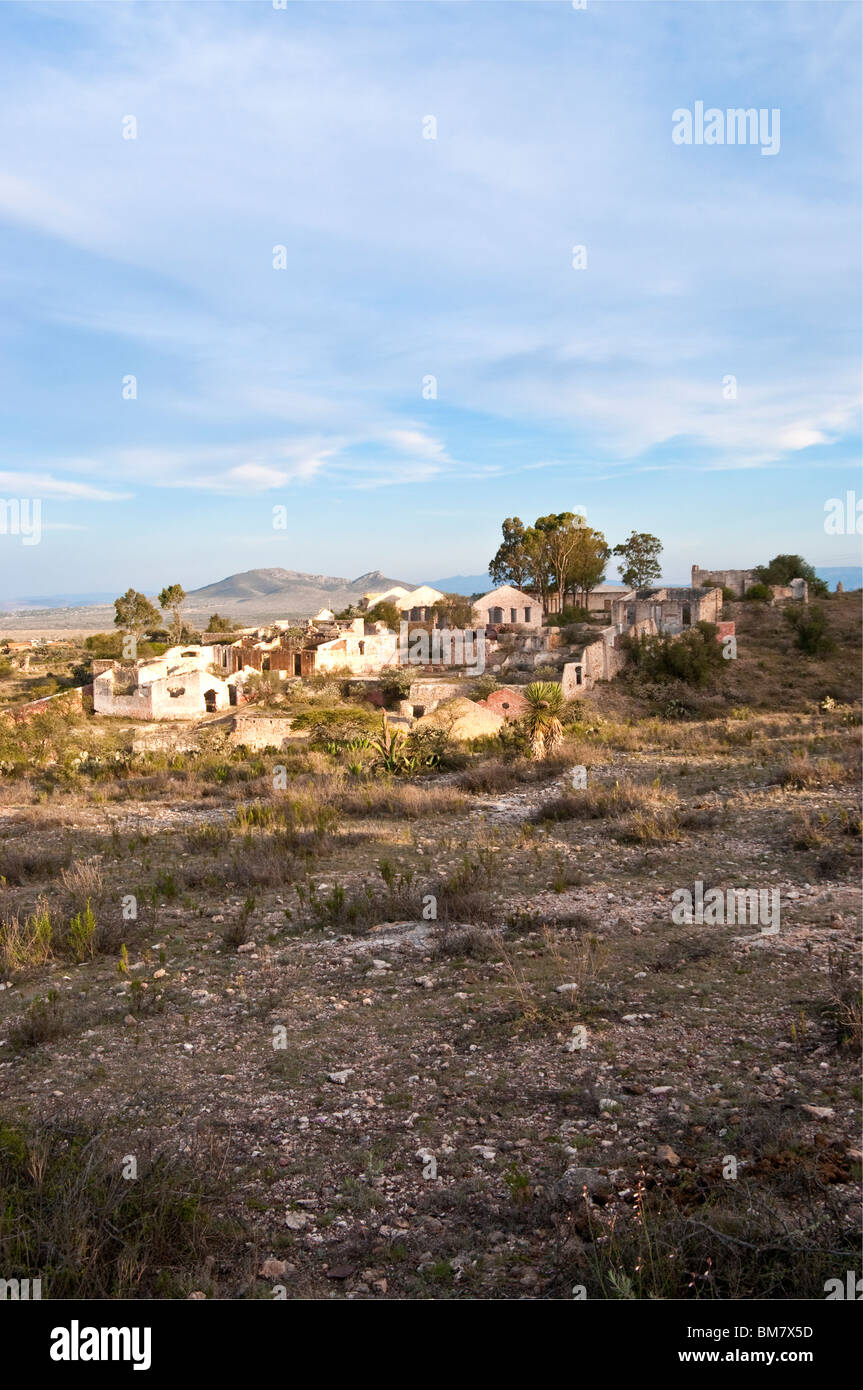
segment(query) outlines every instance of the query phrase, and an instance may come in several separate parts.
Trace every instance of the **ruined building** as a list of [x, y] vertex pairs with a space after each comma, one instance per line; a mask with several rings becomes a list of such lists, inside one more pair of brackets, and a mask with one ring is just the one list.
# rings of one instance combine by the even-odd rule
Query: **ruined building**
[[227, 682], [210, 672], [211, 648], [193, 646], [171, 648], [160, 657], [142, 659], [131, 665], [116, 661], [94, 660], [93, 700], [95, 714], [149, 720], [194, 718], [226, 708], [232, 703], [232, 692]]
[[[691, 573], [693, 586], [719, 586], [730, 590], [741, 599], [749, 588], [762, 582], [754, 570], [719, 570], [707, 571], [693, 564]], [[808, 583], [801, 577], [791, 579], [789, 586], [773, 585], [768, 586], [772, 591], [774, 603], [788, 600], [808, 603]]]
[[733, 624], [721, 624], [722, 592], [720, 587], [666, 587], [627, 590], [621, 597], [611, 599], [610, 607], [611, 624], [600, 631], [596, 639], [586, 645], [580, 656], [564, 665], [562, 677], [563, 694], [570, 699], [591, 688], [597, 682], [611, 679], [627, 664], [623, 638], [666, 634], [678, 636], [702, 620], [720, 627], [720, 635], [733, 635]]

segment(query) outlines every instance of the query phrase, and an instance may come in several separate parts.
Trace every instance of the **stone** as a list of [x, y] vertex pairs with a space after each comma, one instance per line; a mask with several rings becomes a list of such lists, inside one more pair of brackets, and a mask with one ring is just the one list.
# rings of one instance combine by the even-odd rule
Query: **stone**
[[285, 1223], [288, 1228], [293, 1231], [301, 1231], [308, 1225], [310, 1217], [306, 1214], [301, 1212], [287, 1211], [285, 1219]]
[[343, 1085], [347, 1082], [348, 1078], [353, 1074], [354, 1068], [347, 1068], [342, 1070], [332, 1072], [327, 1074], [327, 1079], [334, 1084]]
[[591, 1199], [595, 1197], [604, 1198], [611, 1195], [611, 1184], [607, 1176], [593, 1168], [583, 1167], [571, 1167], [565, 1171], [557, 1186], [559, 1195], [569, 1201], [574, 1201], [582, 1198], [586, 1192]]
[[259, 1271], [259, 1277], [273, 1279], [281, 1278], [286, 1274], [288, 1267], [286, 1262], [275, 1258], [270, 1257], [264, 1261]]
[[665, 1144], [657, 1147], [657, 1159], [667, 1164], [672, 1167], [678, 1167], [681, 1161], [679, 1157], [669, 1145]]

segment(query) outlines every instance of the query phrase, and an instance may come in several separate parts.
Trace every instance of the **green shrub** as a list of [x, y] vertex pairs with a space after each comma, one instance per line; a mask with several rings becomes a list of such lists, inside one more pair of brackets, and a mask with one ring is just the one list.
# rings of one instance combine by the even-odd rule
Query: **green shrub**
[[75, 914], [69, 921], [68, 942], [76, 961], [81, 964], [88, 958], [92, 958], [96, 952], [96, 922], [89, 898], [83, 911]]
[[717, 639], [717, 627], [711, 623], [699, 622], [696, 626], [685, 631], [677, 638], [667, 634], [624, 638], [624, 645], [631, 663], [639, 673], [654, 681], [679, 680], [689, 685], [704, 686], [723, 669], [722, 649]]
[[0, 924], [0, 964], [4, 973], [44, 964], [51, 956], [52, 926], [49, 913], [46, 907], [40, 903], [35, 912], [21, 923], [17, 916]]
[[745, 592], [743, 597], [747, 601], [754, 601], [767, 603], [771, 602], [773, 597], [771, 588], [765, 584], [761, 583], [756, 583], [748, 588]]
[[784, 610], [784, 618], [794, 630], [796, 647], [803, 653], [813, 656], [825, 655], [834, 651], [837, 645], [829, 633], [826, 615], [821, 605], [809, 607], [803, 604], [790, 606]]

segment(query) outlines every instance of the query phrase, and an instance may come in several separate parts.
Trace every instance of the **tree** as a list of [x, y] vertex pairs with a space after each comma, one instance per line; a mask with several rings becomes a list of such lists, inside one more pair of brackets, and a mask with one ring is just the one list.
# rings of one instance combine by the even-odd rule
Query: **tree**
[[643, 588], [659, 580], [661, 573], [659, 558], [663, 548], [662, 544], [658, 538], [649, 533], [638, 533], [634, 530], [627, 540], [614, 547], [613, 554], [621, 558], [622, 562], [618, 567], [623, 583], [632, 588]]
[[471, 627], [473, 622], [473, 606], [471, 600], [465, 596], [447, 592], [442, 600], [438, 601], [432, 608], [432, 615], [437, 618], [441, 625], [450, 629], [466, 629]]
[[216, 633], [233, 633], [235, 625], [233, 621], [218, 614], [214, 613], [209, 617], [206, 631]]
[[509, 518], [503, 524], [504, 540], [488, 569], [496, 583], [509, 583], [521, 588], [529, 582], [531, 589], [539, 594], [544, 609], [548, 608], [548, 598], [553, 591], [557, 591], [560, 610], [564, 607], [567, 592], [578, 590], [585, 596], [602, 580], [610, 552], [603, 534], [589, 526], [582, 515], [570, 512], [540, 516], [532, 526], [525, 528], [519, 518]]
[[768, 585], [788, 586], [793, 578], [801, 578], [806, 581], [812, 593], [822, 595], [828, 592], [828, 584], [816, 575], [814, 568], [799, 555], [780, 554], [776, 556], [765, 566], [757, 566], [754, 572], [761, 583]]
[[393, 630], [398, 630], [401, 618], [397, 605], [389, 601], [380, 601], [373, 606], [365, 616], [369, 622], [379, 621], [385, 623], [387, 627]]
[[144, 595], [130, 587], [125, 594], [114, 601], [115, 611], [114, 624], [132, 635], [137, 643], [146, 631], [159, 627], [161, 620], [161, 614]]
[[564, 703], [562, 687], [554, 682], [533, 682], [525, 687], [524, 694], [529, 706], [528, 712], [524, 715], [523, 720], [529, 739], [532, 757], [536, 760], [544, 759], [556, 751], [563, 739], [563, 727], [559, 716]]
[[506, 519], [502, 524], [503, 540], [489, 566], [489, 572], [496, 585], [508, 584], [521, 588], [532, 576], [533, 567], [526, 540], [526, 529], [518, 517]]
[[179, 644], [182, 633], [182, 607], [187, 597], [186, 593], [180, 584], [176, 583], [163, 588], [158, 597], [160, 606], [163, 611], [170, 611], [172, 616], [171, 635], [174, 642]]
[[540, 555], [557, 589], [560, 609], [565, 606], [565, 595], [571, 562], [579, 544], [579, 533], [587, 525], [582, 517], [573, 513], [566, 512], [559, 514], [551, 514], [537, 519], [534, 529], [544, 538], [544, 544], [540, 548]]
[[587, 608], [589, 592], [602, 582], [611, 551], [607, 544], [604, 534], [584, 523], [577, 530], [575, 546], [571, 554], [566, 577], [565, 588], [581, 595], [583, 608]]

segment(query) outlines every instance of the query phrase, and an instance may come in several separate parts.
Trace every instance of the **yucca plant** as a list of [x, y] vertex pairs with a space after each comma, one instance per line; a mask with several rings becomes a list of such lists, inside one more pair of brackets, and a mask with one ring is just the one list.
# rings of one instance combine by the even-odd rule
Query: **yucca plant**
[[531, 755], [534, 760], [541, 760], [553, 754], [563, 740], [563, 728], [559, 715], [564, 703], [562, 687], [554, 682], [539, 681], [529, 684], [525, 689], [524, 694], [530, 708], [524, 718], [524, 722], [530, 743]]

